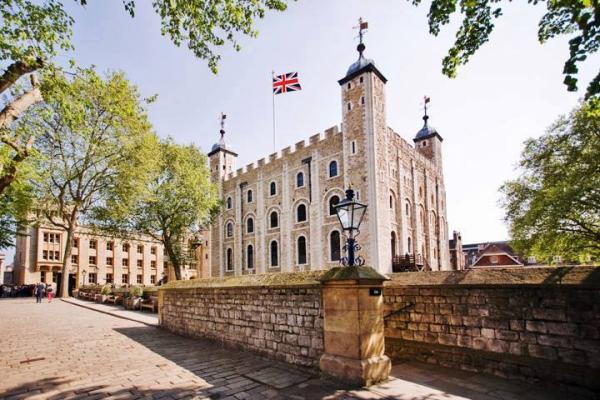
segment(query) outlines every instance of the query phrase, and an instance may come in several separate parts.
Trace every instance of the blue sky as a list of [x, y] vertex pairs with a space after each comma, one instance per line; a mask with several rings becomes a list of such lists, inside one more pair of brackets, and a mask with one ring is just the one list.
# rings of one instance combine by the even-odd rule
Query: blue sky
[[[148, 1], [137, 1], [136, 17], [132, 19], [123, 9], [121, 1], [93, 1], [85, 8], [72, 1], [64, 2], [75, 21], [74, 31], [75, 59], [81, 66], [96, 65], [99, 70], [123, 70], [144, 96], [158, 94], [158, 101], [149, 107], [149, 115], [159, 136], [171, 135], [180, 143], [194, 142], [206, 151], [218, 138], [218, 116], [221, 111], [228, 113], [227, 142], [239, 153], [238, 168], [272, 153], [271, 72], [298, 71], [304, 91], [277, 96], [277, 149], [285, 147], [341, 122], [340, 88], [337, 82], [357, 56], [354, 26], [359, 16], [368, 21], [370, 29], [365, 38], [367, 56], [372, 59], [387, 78], [387, 123], [407, 139], [412, 139], [422, 124], [422, 99], [425, 94], [431, 97], [430, 120], [444, 138], [443, 148], [449, 227], [461, 231], [465, 242], [506, 239], [508, 235], [498, 203], [498, 189], [504, 180], [515, 177], [515, 167], [524, 139], [541, 135], [555, 119], [573, 108], [600, 64], [599, 55], [592, 56], [580, 70], [580, 93], [568, 93], [562, 83], [562, 67], [568, 52], [567, 37], [541, 45], [537, 40], [537, 24], [544, 11], [544, 5], [533, 6], [522, 2], [508, 3], [490, 40], [452, 80], [441, 75], [441, 60], [452, 43], [457, 25], [456, 19], [437, 37], [429, 35], [426, 18], [428, 3], [418, 8], [406, 1], [390, 0], [306, 0], [292, 3], [285, 13], [270, 13], [256, 25], [260, 33], [257, 39], [242, 38], [240, 53], [224, 46], [218, 75], [213, 75], [203, 60], [196, 59], [186, 47], [178, 48], [160, 34], [160, 22]], [[64, 54], [57, 60], [64, 63], [71, 55]]]

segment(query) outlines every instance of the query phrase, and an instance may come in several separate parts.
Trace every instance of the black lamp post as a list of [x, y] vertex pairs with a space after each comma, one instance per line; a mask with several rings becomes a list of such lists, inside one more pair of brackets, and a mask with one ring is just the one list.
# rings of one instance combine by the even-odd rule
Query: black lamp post
[[356, 253], [360, 248], [355, 239], [360, 233], [359, 228], [367, 208], [367, 206], [354, 200], [354, 191], [351, 187], [346, 190], [346, 198], [334, 206], [339, 221], [346, 235], [346, 244], [344, 248], [347, 252], [347, 257], [342, 258], [341, 263], [346, 266], [363, 265], [365, 260], [360, 256], [356, 257]]

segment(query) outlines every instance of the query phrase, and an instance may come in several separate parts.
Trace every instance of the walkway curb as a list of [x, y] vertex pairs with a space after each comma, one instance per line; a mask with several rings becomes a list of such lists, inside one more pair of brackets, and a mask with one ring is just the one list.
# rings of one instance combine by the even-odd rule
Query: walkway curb
[[115, 317], [143, 324], [152, 327], [158, 328], [158, 323], [155, 324], [146, 322], [142, 320], [133, 317], [129, 317], [125, 315], [121, 315], [114, 312], [99, 309], [90, 305], [84, 303], [76, 302], [72, 301], [71, 298], [58, 298], [62, 301], [69, 304], [84, 308], [98, 312]]

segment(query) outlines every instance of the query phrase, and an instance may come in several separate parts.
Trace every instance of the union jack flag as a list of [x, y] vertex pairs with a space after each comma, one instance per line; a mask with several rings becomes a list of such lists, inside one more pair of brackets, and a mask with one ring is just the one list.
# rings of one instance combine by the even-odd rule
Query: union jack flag
[[279, 94], [301, 90], [301, 85], [300, 85], [297, 72], [293, 72], [280, 75], [273, 75], [273, 94]]

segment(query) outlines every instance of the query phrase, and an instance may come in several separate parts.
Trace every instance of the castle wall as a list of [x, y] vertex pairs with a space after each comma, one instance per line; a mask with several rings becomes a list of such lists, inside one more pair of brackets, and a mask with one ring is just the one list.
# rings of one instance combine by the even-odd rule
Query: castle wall
[[[211, 155], [210, 160], [214, 180], [221, 180], [221, 192], [224, 208], [211, 229], [211, 276], [238, 275], [250, 273], [285, 272], [328, 268], [339, 264], [339, 260], [332, 259], [331, 242], [332, 231], [342, 233], [336, 216], [329, 213], [329, 201], [333, 195], [343, 200], [345, 188], [352, 185], [358, 201], [369, 205], [357, 239], [361, 247], [359, 255], [381, 272], [392, 272], [392, 256], [411, 254], [422, 255], [429, 270], [450, 269], [443, 171], [441, 163], [441, 138], [429, 138], [426, 152], [414, 147], [386, 125], [385, 80], [373, 67], [341, 81], [342, 131], [335, 127], [310, 137], [308, 143], [302, 142], [226, 175], [221, 173], [225, 161], [220, 152]], [[297, 209], [302, 205], [307, 209], [307, 221], [297, 221]], [[306, 245], [306, 260], [300, 260], [299, 238], [304, 238]], [[331, 161], [337, 162], [337, 176], [329, 177], [329, 171]], [[271, 254], [272, 242], [277, 245], [277, 260], [273, 263]], [[304, 186], [297, 187], [297, 173], [304, 173]], [[270, 214], [277, 213], [277, 227], [271, 227]], [[248, 218], [253, 220], [254, 232], [248, 232]], [[249, 263], [248, 246], [252, 246], [253, 262]], [[271, 194], [271, 184], [276, 186], [276, 192]], [[252, 201], [248, 201], [248, 191], [252, 191]], [[340, 250], [345, 240], [342, 235]]]

